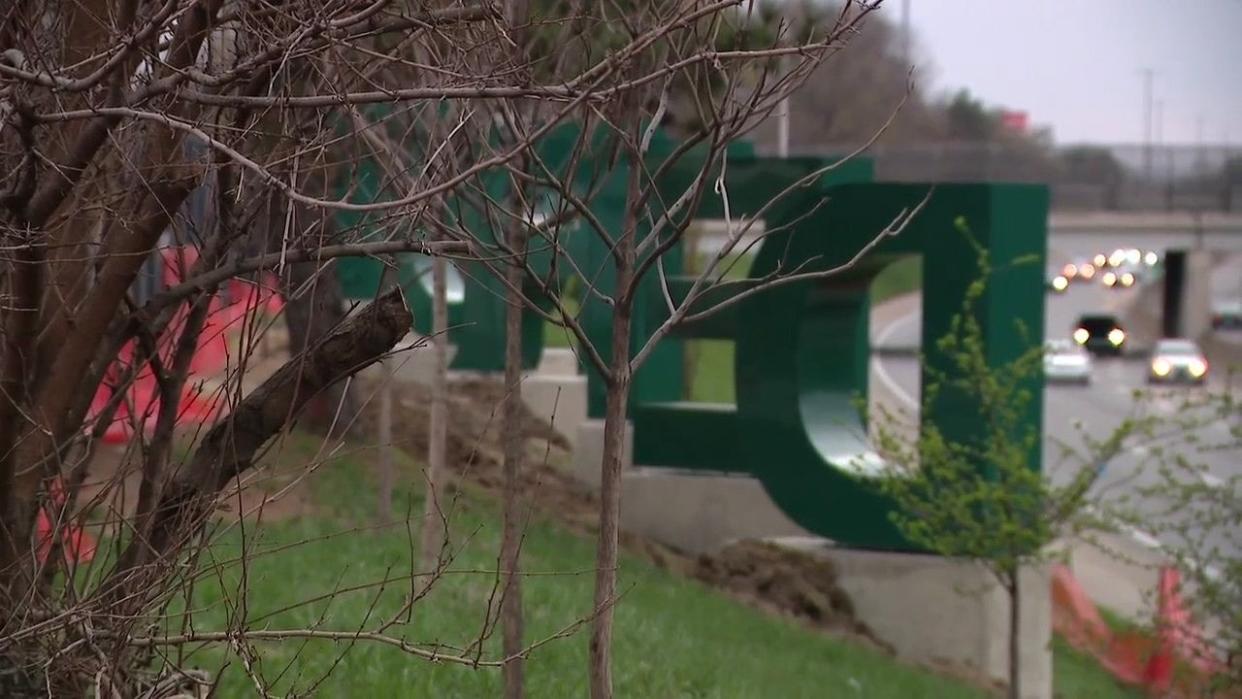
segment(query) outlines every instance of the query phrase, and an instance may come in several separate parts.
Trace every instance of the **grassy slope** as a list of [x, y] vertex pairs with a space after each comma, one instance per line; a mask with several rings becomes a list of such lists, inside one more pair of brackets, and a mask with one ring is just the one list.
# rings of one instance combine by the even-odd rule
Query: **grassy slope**
[[[868, 649], [747, 608], [697, 583], [676, 577], [634, 557], [625, 557], [622, 564], [622, 589], [627, 591], [618, 609], [615, 666], [618, 695], [636, 697], [983, 697], [983, 691], [897, 662]], [[370, 520], [374, 485], [365, 465], [373, 455], [362, 451], [328, 462], [312, 479], [317, 515], [249, 529], [251, 550], [273, 551], [298, 542], [310, 542], [259, 556], [245, 571], [250, 586], [246, 599], [253, 628], [311, 627], [351, 629], [393, 613], [403, 598], [404, 581], [338, 596], [331, 604], [324, 602], [278, 611], [315, 595], [400, 574], [408, 568], [411, 545], [405, 530], [354, 532]], [[308, 643], [262, 643], [260, 671], [278, 694], [309, 689], [330, 665], [339, 662], [335, 672], [314, 691], [320, 696], [498, 696], [498, 672], [432, 664], [387, 647], [319, 641]], [[494, 579], [492, 571], [498, 546], [498, 507], [490, 498], [467, 491], [456, 503], [452, 526], [455, 545], [461, 549], [452, 570], [416, 608], [412, 625], [389, 631], [418, 643], [468, 644], [477, 634]], [[591, 600], [593, 543], [535, 514], [528, 528], [524, 549], [527, 640], [546, 637], [587, 613]], [[577, 697], [586, 695], [586, 631], [539, 648], [527, 667], [529, 697]], [[1057, 642], [1055, 649], [1057, 695], [1063, 697], [1138, 697], [1116, 686], [1093, 662]], [[197, 629], [221, 629], [236, 608], [241, 570], [233, 568], [200, 584], [194, 595]], [[252, 696], [255, 690], [234, 656], [213, 650], [190, 657], [190, 663], [215, 670], [226, 660], [219, 696]], [[296, 465], [310, 460], [316, 442], [295, 434], [278, 458]], [[230, 531], [212, 551], [218, 560], [229, 560], [238, 553], [240, 535]], [[397, 500], [418, 511], [417, 493], [400, 491]], [[485, 643], [488, 657], [497, 654], [498, 642], [494, 637]], [[407, 476], [416, 467], [403, 458]]]
[[[866, 651], [741, 608], [694, 583], [680, 580], [632, 558], [625, 563], [626, 583], [632, 586], [618, 614], [618, 690], [622, 696], [978, 696], [979, 692], [896, 665]], [[327, 688], [364, 686], [372, 691], [436, 690], [436, 695], [494, 695], [498, 685], [494, 673], [428, 666], [389, 649], [363, 648], [343, 661], [344, 673], [330, 680]], [[340, 539], [310, 545], [263, 559], [252, 573], [252, 597], [268, 608], [291, 603], [311, 589], [328, 589], [347, 562], [352, 545]], [[341, 489], [319, 486], [322, 497], [339, 515], [264, 528], [264, 540], [273, 546], [341, 530], [345, 518], [365, 522], [372, 489], [351, 483], [360, 466], [348, 459], [326, 480], [341, 481]], [[527, 606], [533, 632], [548, 634], [589, 607], [591, 576], [581, 574], [534, 578], [527, 582]], [[478, 628], [478, 607], [491, 587], [483, 575], [446, 582], [421, 608], [420, 616], [436, 633], [419, 633], [415, 638], [463, 642], [463, 634], [444, 635], [466, 623]], [[530, 696], [579, 696], [585, 692], [585, 645], [577, 636], [541, 652], [530, 666]], [[593, 555], [590, 544], [546, 521], [534, 521], [524, 554], [528, 571], [587, 571]], [[1142, 693], [1119, 686], [1088, 657], [1073, 650], [1059, 638], [1054, 643], [1056, 694], [1061, 697], [1140, 697]], [[701, 340], [688, 343], [695, 357], [690, 399], [705, 402], [735, 402], [732, 383], [721, 379], [733, 370], [733, 345], [727, 340]], [[478, 531], [458, 567], [494, 565], [496, 509], [490, 502], [470, 500], [454, 522], [457, 532]], [[357, 552], [347, 579], [373, 579], [408, 557], [409, 543], [403, 532], [375, 535], [366, 551]], [[921, 261], [912, 257], [897, 261], [877, 276], [872, 285], [873, 304], [917, 289], [921, 282]], [[370, 599], [357, 595], [335, 610], [336, 619], [360, 619]], [[296, 589], [270, 580], [264, 571], [314, 571]], [[568, 346], [565, 330], [546, 324], [545, 346]], [[316, 615], [308, 611], [279, 617], [285, 624], [310, 623]], [[248, 686], [238, 672], [227, 673], [227, 688], [243, 693]], [[324, 662], [332, 662], [327, 648], [310, 650]], [[743, 275], [747, 265], [736, 265], [729, 276]], [[378, 608], [391, 608], [397, 598], [391, 595]]]
[[[979, 690], [893, 661], [865, 648], [744, 607], [696, 583], [678, 578], [631, 557], [623, 560], [622, 589], [627, 591], [618, 609], [615, 672], [618, 695], [633, 697], [978, 697]], [[498, 672], [427, 663], [394, 650], [361, 643], [347, 652], [345, 643], [263, 644], [262, 673], [269, 679], [283, 675], [275, 690], [307, 689], [318, 673], [344, 655], [335, 673], [316, 692], [321, 696], [496, 696], [499, 692]], [[250, 615], [253, 619], [318, 593], [399, 573], [408, 567], [410, 544], [405, 530], [346, 535], [260, 556], [248, 569]], [[546, 636], [589, 611], [591, 598], [593, 543], [536, 516], [528, 528], [524, 551], [526, 571], [551, 574], [526, 578], [525, 589], [529, 640]], [[321, 515], [259, 527], [258, 534], [263, 549], [329, 535], [369, 519], [373, 487], [362, 466], [366, 455], [354, 455], [325, 466], [314, 482], [315, 498], [323, 510]], [[490, 573], [449, 575], [416, 609], [413, 623], [404, 633], [410, 640], [462, 645], [476, 635], [494, 578]], [[331, 605], [321, 603], [278, 613], [253, 625], [268, 628], [315, 625], [321, 618], [323, 628], [356, 628], [369, 613], [372, 620], [391, 613], [401, 601], [400, 581], [381, 593], [375, 589], [342, 595]], [[586, 633], [582, 632], [539, 649], [528, 665], [528, 695], [534, 697], [585, 697]], [[498, 538], [496, 505], [485, 497], [463, 496], [452, 524], [457, 543], [465, 547], [453, 569], [494, 569]], [[227, 616], [222, 600], [235, 600], [240, 571], [234, 569], [201, 585], [195, 594], [196, 628], [221, 628]], [[250, 696], [255, 690], [233, 655], [223, 677], [221, 696]], [[222, 559], [236, 554], [239, 536], [226, 535], [214, 552]], [[283, 458], [304, 458], [312, 446], [300, 437]], [[223, 655], [215, 650], [192, 660], [204, 667], [217, 667]], [[497, 641], [487, 641], [488, 656], [496, 653]]]
[[1121, 685], [1103, 670], [1094, 658], [1073, 648], [1061, 636], [1055, 636], [1053, 642], [1054, 666], [1054, 687], [1058, 697], [1091, 699], [1089, 698], [1141, 699], [1149, 695], [1138, 689]]

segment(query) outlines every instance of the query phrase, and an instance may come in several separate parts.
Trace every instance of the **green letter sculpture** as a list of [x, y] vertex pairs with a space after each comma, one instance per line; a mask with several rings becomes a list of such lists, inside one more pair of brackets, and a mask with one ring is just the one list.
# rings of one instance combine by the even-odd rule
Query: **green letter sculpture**
[[[954, 224], [964, 218], [978, 243], [987, 248], [996, 269], [979, 304], [988, 360], [997, 367], [1042, 340], [1044, 297], [1042, 264], [1006, 264], [1024, 258], [1045, 258], [1047, 194], [1041, 186], [981, 185], [937, 185], [925, 207], [899, 235], [887, 238], [847, 273], [778, 286], [738, 303], [735, 322], [737, 406], [699, 406], [683, 403], [641, 403], [635, 407], [635, 461], [645, 465], [746, 473], [759, 479], [778, 506], [801, 527], [847, 546], [904, 551], [917, 548], [900, 535], [890, 521], [891, 504], [856, 474], [878, 463], [855, 403], [858, 394], [866, 395], [869, 360], [868, 286], [875, 274], [898, 256], [917, 254], [923, 257], [923, 344], [931, 367], [953, 374], [951, 365], [934, 350], [936, 339], [946, 334], [969, 285], [978, 279], [977, 254]], [[913, 210], [930, 190], [929, 184], [849, 184], [812, 189], [781, 206], [767, 224], [782, 231], [765, 239], [750, 272], [753, 280], [782, 269], [826, 270], [848, 262], [904, 211]], [[968, 396], [943, 391], [934, 405], [924, 407], [923, 420], [935, 420], [949, 439], [971, 441], [982, 417]], [[1035, 385], [1028, 419], [1040, 425], [1042, 391]], [[1038, 443], [1031, 461], [1039, 464]]]

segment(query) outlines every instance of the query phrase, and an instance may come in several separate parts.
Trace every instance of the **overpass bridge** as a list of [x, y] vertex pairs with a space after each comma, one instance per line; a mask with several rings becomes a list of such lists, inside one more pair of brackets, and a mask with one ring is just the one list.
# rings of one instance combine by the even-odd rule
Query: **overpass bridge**
[[1129, 247], [1160, 251], [1183, 251], [1204, 250], [1216, 252], [1242, 252], [1242, 213], [1133, 211], [1129, 212], [1103, 211], [1053, 211], [1049, 218], [1049, 244], [1052, 249], [1071, 255], [1082, 255], [1096, 252], [1102, 242], [1117, 247]]
[[1161, 284], [1160, 331], [1163, 336], [1198, 337], [1210, 328], [1213, 299], [1212, 274], [1216, 262], [1231, 254], [1242, 254], [1242, 214], [1196, 211], [1168, 212], [1090, 212], [1054, 211], [1049, 218], [1049, 256], [1081, 258], [1118, 248], [1135, 248], [1158, 251], [1165, 264]]

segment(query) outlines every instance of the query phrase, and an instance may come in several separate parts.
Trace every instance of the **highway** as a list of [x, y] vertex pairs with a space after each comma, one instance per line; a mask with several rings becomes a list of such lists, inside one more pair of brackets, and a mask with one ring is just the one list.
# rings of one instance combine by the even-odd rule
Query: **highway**
[[[1147, 354], [1142, 352], [1122, 358], [1095, 357], [1092, 383], [1088, 386], [1050, 384], [1046, 389], [1044, 407], [1044, 469], [1056, 483], [1065, 483], [1084, 466], [1079, 460], [1062, 458], [1066, 447], [1082, 450], [1085, 434], [1098, 439], [1106, 437], [1139, 408], [1134, 390], [1146, 388]], [[1110, 290], [1095, 281], [1074, 283], [1065, 293], [1047, 295], [1045, 337], [1049, 338], [1068, 337], [1079, 314], [1098, 311], [1119, 313], [1138, 298], [1139, 289]], [[1106, 464], [1098, 464], [1101, 470], [1094, 493], [1104, 504], [1116, 504], [1157, 480], [1152, 463], [1152, 444], [1134, 444]], [[918, 362], [913, 355], [885, 354], [874, 359], [872, 381], [879, 381], [909, 409], [917, 404], [919, 392]], [[905, 349], [920, 344], [921, 318], [915, 302], [912, 310], [873, 328], [873, 346]], [[1219, 487], [1242, 470], [1238, 450], [1193, 454], [1193, 459], [1206, 467], [1200, 478], [1208, 487]], [[1152, 391], [1143, 408], [1158, 416], [1186, 416], [1183, 401], [1201, 388], [1161, 388]], [[1230, 292], [1242, 277], [1242, 259], [1232, 257], [1217, 266], [1213, 273], [1214, 292]], [[1050, 255], [1050, 275], [1066, 261], [1088, 256], [1096, 250], [1054, 250]], [[1229, 438], [1229, 427], [1219, 422], [1205, 425], [1199, 433], [1204, 439], [1218, 443]], [[1218, 533], [1210, 540], [1238, 556], [1236, 536], [1223, 538]], [[1209, 375], [1208, 391], [1225, 390], [1225, 377], [1219, 372]], [[1160, 512], [1160, 503], [1148, 501], [1139, 505], [1142, 513]], [[1152, 544], [1150, 535], [1140, 530], [1130, 534], [1141, 543]], [[1242, 335], [1235, 333], [1231, 340], [1242, 343]], [[1232, 390], [1241, 395], [1236, 379]]]

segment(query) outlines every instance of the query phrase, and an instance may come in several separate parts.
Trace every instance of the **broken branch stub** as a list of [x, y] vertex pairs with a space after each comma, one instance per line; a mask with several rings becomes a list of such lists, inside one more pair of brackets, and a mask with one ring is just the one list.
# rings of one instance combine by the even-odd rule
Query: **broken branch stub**
[[130, 545], [117, 572], [122, 572], [179, 549], [177, 536], [191, 536], [211, 509], [218, 491], [253, 465], [253, 459], [261, 447], [287, 424], [314, 395], [384, 357], [412, 327], [412, 315], [399, 288], [393, 289], [347, 320], [302, 356], [294, 357], [238, 404], [231, 414], [208, 432], [192, 458], [175, 473], [165, 487], [146, 542], [135, 540]]

